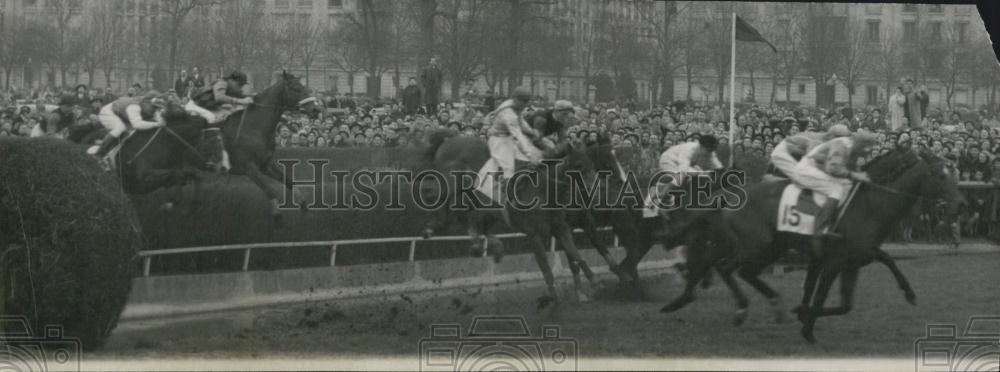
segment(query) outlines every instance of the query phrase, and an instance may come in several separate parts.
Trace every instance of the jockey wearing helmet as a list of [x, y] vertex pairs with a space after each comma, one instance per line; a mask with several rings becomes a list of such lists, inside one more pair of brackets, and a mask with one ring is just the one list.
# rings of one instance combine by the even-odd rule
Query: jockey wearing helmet
[[154, 90], [143, 96], [128, 96], [122, 97], [102, 107], [98, 115], [98, 120], [109, 132], [99, 146], [90, 147], [87, 152], [92, 155], [102, 158], [114, 147], [119, 143], [121, 135], [127, 130], [129, 125], [137, 130], [144, 130], [164, 126], [164, 121], [161, 115], [161, 111], [165, 106], [165, 101]]
[[568, 144], [569, 138], [567, 131], [568, 127], [573, 124], [575, 109], [571, 102], [566, 100], [559, 100], [554, 103], [553, 108], [549, 109], [536, 111], [528, 116], [527, 121], [540, 136], [539, 140], [535, 142], [538, 147], [546, 151], [555, 153], [549, 157], [556, 157], [556, 154], [562, 152]]
[[[853, 135], [835, 138], [818, 145], [807, 153], [798, 163], [792, 173], [797, 176], [796, 182], [804, 187], [829, 197], [816, 215], [816, 236], [820, 238], [825, 235], [836, 237], [838, 234], [826, 231], [834, 221], [838, 203], [845, 198], [847, 192], [853, 184], [852, 180], [870, 182], [866, 173], [852, 170], [859, 156], [863, 156], [876, 141], [876, 137], [870, 132], [858, 132]], [[817, 244], [813, 244], [814, 254], [818, 254], [820, 239], [816, 239]]]
[[61, 138], [65, 135], [63, 131], [73, 125], [75, 118], [74, 108], [78, 103], [77, 99], [71, 95], [62, 95], [58, 103], [58, 109], [46, 115], [44, 119], [32, 129], [30, 137], [55, 136]]
[[712, 135], [705, 134], [698, 137], [698, 142], [688, 142], [672, 146], [661, 155], [659, 162], [659, 167], [660, 171], [670, 174], [673, 178], [671, 184], [675, 186], [683, 185], [685, 172], [714, 171], [724, 167], [715, 152], [719, 141]]
[[538, 148], [533, 144], [532, 139], [539, 137], [536, 132], [521, 116], [531, 99], [531, 94], [527, 89], [518, 87], [514, 90], [511, 98], [501, 104], [498, 108], [488, 115], [487, 121], [490, 125], [488, 132], [488, 143], [492, 159], [496, 161], [505, 178], [509, 178], [513, 173], [516, 160], [527, 161], [536, 164], [541, 161], [542, 155]]
[[[248, 82], [248, 78], [246, 74], [240, 71], [234, 71], [223, 79], [219, 80], [195, 94], [185, 107], [186, 110], [193, 112], [207, 120], [210, 124], [214, 124], [223, 121], [232, 110], [232, 105], [241, 105], [245, 106], [253, 103], [252, 98], [243, 96], [242, 89]], [[222, 108], [224, 111], [217, 114], [211, 111]]]
[[776, 146], [770, 155], [771, 163], [782, 173], [793, 181], [798, 183], [795, 168], [802, 157], [815, 147], [832, 139], [851, 135], [846, 125], [838, 124], [830, 127], [828, 131], [824, 133], [820, 132], [804, 132], [789, 137], [785, 139]]

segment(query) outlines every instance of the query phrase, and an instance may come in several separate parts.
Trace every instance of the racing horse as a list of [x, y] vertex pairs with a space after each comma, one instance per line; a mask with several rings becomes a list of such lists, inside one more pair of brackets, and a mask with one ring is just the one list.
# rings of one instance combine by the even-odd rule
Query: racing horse
[[[593, 282], [595, 276], [574, 245], [572, 230], [566, 222], [565, 210], [561, 208], [548, 208], [551, 202], [567, 204], [568, 171], [579, 171], [586, 180], [594, 180], [593, 165], [586, 153], [586, 145], [580, 142], [572, 142], [568, 147], [567, 154], [559, 159], [558, 164], [542, 166], [532, 174], [536, 177], [522, 177], [522, 181], [508, 188], [510, 199], [532, 204], [526, 208], [506, 207], [513, 228], [525, 234], [547, 285], [547, 293], [538, 299], [538, 308], [544, 308], [553, 303], [558, 303], [554, 277], [546, 253], [550, 237], [554, 236], [565, 252], [572, 273], [577, 294], [582, 301], [587, 299], [578, 274], [581, 270], [589, 281]], [[489, 243], [496, 261], [502, 256], [502, 245], [489, 231], [500, 220], [498, 208], [488, 209], [482, 199], [470, 205], [458, 195], [457, 190], [461, 184], [467, 185], [466, 180], [457, 178], [463, 175], [473, 176], [488, 161], [490, 154], [486, 142], [474, 137], [458, 136], [451, 130], [437, 130], [428, 134], [428, 149], [424, 159], [430, 169], [444, 175], [445, 184], [434, 187], [420, 185], [422, 194], [437, 193], [437, 197], [448, 201], [446, 207], [442, 208], [442, 215], [430, 222], [424, 232], [424, 237], [429, 237], [447, 223], [453, 211], [467, 222], [472, 245], [471, 250], [474, 255], [482, 254], [484, 234]]]
[[[282, 183], [289, 196], [295, 195], [291, 179], [286, 179], [274, 160], [276, 145], [274, 134], [281, 115], [287, 111], [297, 109], [304, 111], [312, 118], [316, 118], [321, 111], [309, 89], [302, 85], [299, 78], [283, 71], [277, 82], [254, 96], [254, 102], [243, 110], [229, 115], [221, 126], [223, 143], [232, 167], [228, 173], [247, 176], [272, 202], [271, 215], [276, 220], [280, 220], [279, 194], [267, 184], [267, 177]], [[305, 204], [299, 202], [300, 208], [305, 208]]]
[[[838, 229], [844, 238], [825, 240], [822, 250], [822, 257], [810, 263], [802, 303], [797, 310], [802, 326], [800, 333], [810, 343], [816, 342], [813, 329], [817, 317], [847, 314], [851, 309], [859, 269], [874, 261], [893, 261], [879, 247], [896, 224], [903, 218], [917, 198], [943, 199], [953, 214], [964, 201], [955, 181], [949, 176], [940, 159], [925, 153], [917, 154], [908, 148], [883, 154], [864, 167], [873, 182], [858, 184], [851, 202], [842, 212]], [[780, 295], [759, 277], [765, 267], [774, 263], [790, 248], [801, 248], [810, 243], [811, 236], [776, 231], [779, 199], [789, 180], [760, 183], [749, 188], [747, 205], [740, 210], [704, 211], [689, 228], [698, 232], [688, 256], [689, 270], [684, 293], [663, 308], [662, 312], [676, 311], [693, 301], [694, 285], [714, 267], [726, 281], [738, 270], [739, 276], [769, 300], [779, 319], [783, 313]], [[837, 276], [841, 276], [842, 305], [836, 308], [823, 308], [830, 288]], [[736, 320], [737, 326], [745, 320], [749, 301], [738, 286], [730, 286], [738, 306]], [[899, 282], [901, 275], [893, 263], [890, 267]], [[908, 301], [912, 292], [905, 283]]]
[[172, 205], [180, 200], [182, 186], [194, 182], [195, 189], [194, 196], [191, 200], [192, 206], [196, 204], [200, 185], [200, 177], [196, 169], [206, 170], [204, 166], [207, 162], [203, 155], [204, 149], [200, 148], [201, 133], [206, 127], [206, 122], [202, 119], [190, 116], [180, 106], [169, 104], [163, 116], [167, 126], [134, 132], [125, 139], [113, 156], [114, 164], [113, 171], [119, 179], [125, 192], [131, 195], [147, 194], [160, 188], [172, 188], [176, 191], [166, 206]]

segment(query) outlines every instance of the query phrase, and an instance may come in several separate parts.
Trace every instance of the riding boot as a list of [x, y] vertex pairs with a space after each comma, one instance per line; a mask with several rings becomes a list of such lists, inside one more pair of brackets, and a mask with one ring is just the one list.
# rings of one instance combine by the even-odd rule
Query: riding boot
[[120, 141], [118, 137], [115, 137], [109, 134], [103, 139], [101, 144], [93, 155], [100, 159], [104, 158], [110, 150], [116, 146]]

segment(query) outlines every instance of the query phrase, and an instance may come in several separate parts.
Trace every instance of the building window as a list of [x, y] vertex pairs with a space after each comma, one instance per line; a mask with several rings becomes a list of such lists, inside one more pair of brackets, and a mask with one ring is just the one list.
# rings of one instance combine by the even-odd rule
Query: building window
[[941, 4], [931, 4], [930, 7], [929, 12], [939, 13], [943, 13], [944, 11], [943, 5]]
[[942, 32], [942, 23], [940, 22], [932, 22], [929, 24], [930, 28], [930, 35], [931, 40], [940, 40]]
[[24, 0], [24, 6], [27, 7], [35, 7], [37, 4], [37, 0]]
[[343, 6], [343, 0], [328, 0], [327, 3], [328, 4], [328, 8], [342, 8]]
[[903, 9], [904, 12], [909, 12], [914, 13], [917, 11], [917, 7], [916, 4], [904, 4]]
[[878, 87], [869, 85], [866, 88], [866, 105], [878, 105]]
[[274, 7], [277, 8], [281, 9], [288, 8], [290, 4], [289, 5], [289, 0], [275, 0], [274, 3]]
[[967, 34], [968, 22], [957, 22], [955, 25], [956, 40], [960, 43], [965, 43], [967, 40], [966, 36]]
[[798, 94], [805, 94], [805, 90], [806, 88], [805, 84], [798, 84], [797, 90]]
[[916, 27], [916, 22], [911, 21], [903, 22], [903, 40], [907, 42], [915, 42], [917, 38]]
[[865, 6], [866, 14], [871, 15], [880, 15], [882, 14], [882, 10], [883, 4], [865, 4]]
[[867, 23], [867, 40], [870, 42], [876, 42], [880, 40], [880, 20], [869, 20]]
[[301, 8], [312, 8], [313, 6], [313, 1], [311, 0], [298, 0], [298, 7]]

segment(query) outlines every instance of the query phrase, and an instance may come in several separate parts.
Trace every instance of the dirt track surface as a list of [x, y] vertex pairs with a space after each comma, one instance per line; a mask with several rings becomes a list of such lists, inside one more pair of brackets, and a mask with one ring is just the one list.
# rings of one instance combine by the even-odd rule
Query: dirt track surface
[[[894, 253], [917, 293], [917, 307], [907, 304], [887, 269], [875, 263], [862, 270], [854, 311], [845, 316], [820, 319], [815, 330], [820, 343], [810, 346], [799, 336], [799, 325], [791, 313], [784, 324], [777, 324], [765, 300], [740, 280], [751, 299], [750, 317], [742, 327], [733, 327], [734, 300], [718, 279], [711, 288], [699, 291], [698, 301], [673, 314], [660, 314], [659, 309], [682, 290], [674, 275], [666, 274], [646, 279], [646, 290], [654, 299], [645, 303], [618, 298], [611, 283], [598, 285], [596, 300], [580, 304], [565, 290], [559, 307], [540, 312], [535, 308], [541, 288], [494, 289], [426, 298], [403, 296], [362, 304], [328, 302], [205, 316], [196, 319], [166, 323], [134, 322], [122, 324], [104, 349], [85, 356], [89, 359], [126, 360], [140, 358], [256, 358], [335, 357], [376, 358], [384, 356], [417, 357], [419, 340], [429, 337], [432, 324], [458, 323], [464, 335], [474, 317], [501, 315], [523, 316], [533, 336], [540, 336], [542, 324], [558, 324], [562, 337], [576, 340], [582, 357], [656, 357], [809, 358], [846, 357], [912, 358], [914, 341], [924, 335], [927, 323], [954, 323], [962, 329], [971, 315], [1000, 315], [1000, 252], [968, 252], [952, 255], [937, 250]], [[787, 309], [798, 303], [804, 272], [762, 276], [782, 294]], [[840, 301], [835, 288], [827, 305], [832, 306]]]

